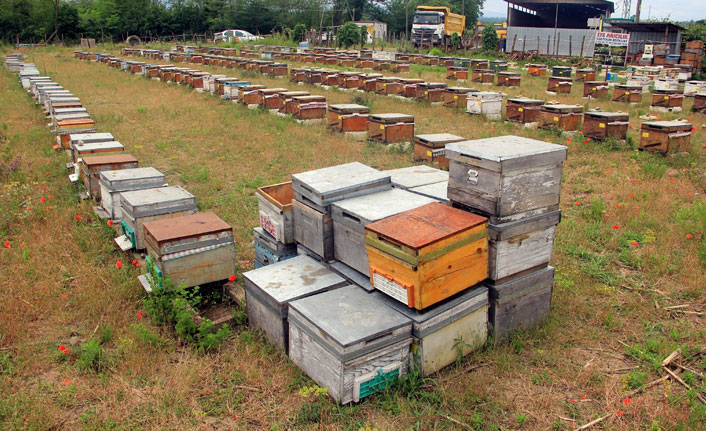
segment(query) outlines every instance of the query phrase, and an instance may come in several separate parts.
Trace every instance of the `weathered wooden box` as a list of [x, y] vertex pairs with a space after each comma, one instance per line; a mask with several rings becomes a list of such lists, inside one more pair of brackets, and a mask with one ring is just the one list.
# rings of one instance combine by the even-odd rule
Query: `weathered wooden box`
[[558, 77], [554, 76], [550, 76], [548, 79], [547, 92], [554, 93], [563, 93], [567, 94], [571, 93], [572, 86], [572, 82], [571, 78]]
[[69, 133], [62, 136], [62, 147], [65, 142], [65, 148], [70, 149], [73, 153], [73, 148], [81, 142], [87, 143], [100, 142], [111, 142], [115, 140], [114, 137], [111, 133]]
[[547, 66], [542, 64], [528, 64], [528, 72], [530, 76], [545, 76], [547, 71]]
[[138, 160], [130, 154], [116, 154], [114, 155], [107, 155], [83, 157], [81, 165], [81, 177], [86, 191], [90, 197], [97, 200], [101, 199], [100, 179], [102, 171], [113, 171], [138, 167]]
[[600, 99], [607, 98], [608, 94], [608, 83], [605, 81], [584, 81], [583, 97], [602, 98]]
[[391, 72], [397, 73], [404, 72], [409, 72], [410, 67], [409, 63], [398, 61], [394, 61], [390, 63], [390, 68]]
[[471, 59], [471, 61], [470, 65], [471, 69], [489, 69], [490, 67], [490, 61], [486, 59]]
[[70, 120], [57, 122], [56, 127], [57, 136], [62, 148], [69, 148], [69, 135], [73, 133], [92, 133], [96, 132], [95, 122], [91, 119], [83, 119], [81, 120]]
[[523, 124], [537, 122], [541, 108], [541, 107], [545, 102], [541, 100], [525, 98], [512, 98], [507, 100], [506, 107], [506, 116], [507, 120]]
[[361, 273], [368, 274], [370, 269], [365, 244], [365, 238], [364, 227], [370, 223], [434, 202], [433, 199], [396, 188], [394, 189], [338, 201], [332, 204], [331, 213], [334, 224], [334, 255], [336, 259], [341, 261]]
[[101, 207], [107, 212], [110, 219], [118, 219], [122, 216], [121, 211], [121, 203], [120, 194], [127, 191], [157, 188], [166, 184], [166, 176], [153, 167], [145, 167], [101, 172], [99, 182], [101, 202]]
[[446, 79], [464, 80], [468, 79], [468, 69], [464, 67], [449, 66], [446, 70]]
[[74, 145], [72, 153], [74, 162], [79, 164], [82, 157], [95, 154], [100, 154], [104, 155], [107, 153], [122, 153], [124, 149], [123, 145], [119, 141], [99, 142], [88, 142], [80, 141]]
[[643, 122], [641, 128], [641, 136], [639, 149], [649, 151], [655, 151], [665, 153], [688, 152], [691, 144], [692, 126], [690, 123], [673, 121], [653, 121], [651, 122]]
[[235, 271], [235, 253], [232, 227], [212, 212], [199, 212], [191, 215], [152, 221], [144, 223], [145, 242], [148, 254], [146, 265], [148, 272], [155, 277], [150, 277], [152, 289], [157, 285], [163, 286], [164, 280], [170, 280], [175, 286], [192, 287], [228, 279]]
[[[581, 69], [577, 69], [576, 72], [575, 77], [576, 81], [594, 81], [595, 79], [596, 74], [595, 70], [588, 68], [585, 68]], [[565, 76], [563, 75], [556, 75], [559, 76]], [[566, 76], [570, 76], [570, 73], [569, 75]]]
[[377, 292], [372, 294], [377, 298], [381, 298], [387, 306], [409, 318], [413, 322], [409, 369], [418, 371], [422, 377], [427, 377], [447, 366], [455, 363], [460, 355], [465, 355], [483, 346], [488, 337], [488, 317], [489, 313], [488, 288], [484, 286], [476, 286], [466, 290], [422, 311], [410, 308], [398, 301]]
[[382, 172], [390, 175], [392, 186], [396, 188], [407, 190], [415, 187], [442, 182], [448, 182], [449, 175], [447, 171], [442, 170], [424, 165], [419, 165], [384, 171]]
[[672, 108], [681, 108], [682, 106], [684, 95], [677, 93], [677, 90], [658, 90], [654, 89], [652, 95], [651, 107], [657, 107], [669, 109]]
[[437, 103], [443, 101], [443, 94], [445, 90], [449, 85], [445, 83], [432, 83], [425, 82], [417, 84], [416, 89], [416, 100], [424, 100], [428, 101], [432, 103]]
[[[400, 78], [394, 77], [381, 77], [376, 80], [376, 87], [375, 91], [377, 94], [381, 94], [385, 95], [390, 94], [397, 94], [401, 88]], [[390, 92], [387, 87], [392, 85]], [[394, 85], [398, 83], [400, 85]]]
[[445, 154], [445, 145], [449, 143], [465, 141], [465, 138], [459, 136], [446, 133], [438, 134], [424, 134], [415, 136], [414, 157], [414, 161], [426, 161], [440, 168], [449, 169], [449, 161]]
[[[265, 334], [270, 342], [286, 353], [288, 350], [289, 332], [288, 328], [289, 302], [319, 294], [331, 290], [340, 288], [348, 284], [346, 280], [328, 269], [320, 263], [307, 256], [300, 255], [250, 271], [244, 273], [246, 299], [249, 327], [261, 329]], [[322, 309], [321, 312], [325, 313], [327, 309]]]
[[285, 109], [286, 113], [294, 116], [297, 118], [303, 119], [303, 115], [305, 115], [310, 106], [313, 112], [311, 113], [319, 115], [311, 118], [324, 118], [326, 111], [326, 100], [324, 96], [314, 95], [307, 95], [305, 96], [294, 96], [288, 99], [285, 104]]
[[613, 138], [625, 141], [629, 124], [629, 114], [624, 112], [588, 111], [584, 113], [583, 130], [583, 134], [588, 137], [600, 140], [607, 138]]
[[266, 88], [257, 90], [257, 99], [255, 104], [265, 109], [265, 104], [268, 97], [273, 97], [280, 93], [288, 91], [288, 89], [284, 88]]
[[582, 112], [583, 108], [579, 105], [551, 104], [544, 104], [541, 108], [538, 118], [539, 127], [545, 129], [558, 129], [564, 131], [573, 131], [577, 130], [581, 119], [583, 115]]
[[340, 132], [363, 132], [367, 131], [368, 121], [369, 107], [363, 105], [353, 104], [337, 104], [328, 106], [328, 127], [333, 130]]
[[506, 340], [515, 330], [536, 327], [550, 314], [553, 286], [554, 268], [550, 266], [515, 279], [498, 284], [488, 283], [490, 308], [489, 313], [489, 321], [492, 334], [499, 340]]
[[402, 91], [399, 95], [406, 98], [415, 99], [417, 94], [417, 86], [425, 81], [421, 79], [411, 78], [406, 78], [402, 79], [402, 85]]
[[706, 91], [706, 81], [686, 81], [684, 85], [684, 90], [683, 94], [686, 96], [693, 96], [699, 93]]
[[257, 268], [295, 257], [297, 254], [296, 244], [284, 244], [276, 240], [275, 238], [260, 227], [253, 228], [253, 240], [255, 252], [255, 268]]
[[339, 405], [358, 401], [394, 383], [407, 374], [412, 325], [411, 321], [401, 314], [388, 309], [383, 302], [356, 286], [349, 286], [290, 302], [289, 307], [289, 356], [292, 362], [300, 368], [321, 387], [330, 388], [328, 393]]
[[260, 226], [278, 241], [284, 244], [290, 244], [294, 242], [294, 230], [293, 221], [292, 202], [294, 198], [294, 192], [291, 182], [277, 184], [268, 186], [260, 187], [256, 192], [258, 203]]
[[566, 77], [570, 78], [572, 73], [572, 68], [568, 66], [553, 66], [552, 69], [552, 76], [555, 77]]
[[359, 162], [353, 162], [345, 164], [333, 166], [292, 175], [292, 183], [296, 200], [309, 206], [323, 213], [330, 215], [331, 211], [330, 205], [334, 202], [381, 191], [391, 188], [390, 176]]
[[490, 218], [490, 223], [498, 224], [521, 219], [534, 215], [546, 213], [558, 209], [560, 194], [562, 164], [567, 158], [567, 147], [516, 136], [497, 137], [447, 144], [446, 153], [451, 162], [448, 195], [452, 202], [464, 205]]
[[396, 113], [385, 113], [383, 114], [370, 114], [368, 120], [368, 139], [372, 141], [380, 142], [385, 144], [401, 142], [412, 142], [414, 138], [414, 117], [411, 115]]
[[490, 120], [497, 120], [501, 118], [502, 114], [502, 101], [503, 97], [502, 93], [492, 92], [474, 92], [467, 94], [466, 103], [466, 112], [473, 115], [482, 115]]
[[619, 102], [640, 103], [642, 98], [642, 86], [638, 85], [619, 84], [615, 84], [612, 98], [611, 100], [615, 102]]
[[706, 112], [706, 93], [698, 93], [694, 95], [693, 110], [695, 112], [703, 113]]
[[443, 96], [443, 102], [444, 106], [456, 108], [462, 108], [466, 107], [466, 99], [468, 94], [472, 92], [477, 92], [477, 89], [461, 87], [449, 87], [444, 90]]
[[318, 257], [324, 261], [328, 261], [334, 258], [334, 249], [333, 220], [328, 214], [321, 212], [294, 199], [292, 203], [294, 219], [294, 236], [296, 243], [300, 244], [315, 253]]
[[118, 246], [125, 251], [130, 249], [143, 250], [146, 246], [144, 235], [143, 226], [146, 222], [178, 217], [195, 213], [197, 210], [194, 196], [179, 186], [169, 186], [149, 189], [127, 191], [120, 194], [121, 204], [121, 224], [123, 235], [115, 239]]
[[499, 86], [516, 87], [520, 86], [521, 82], [521, 74], [517, 72], [497, 72], [497, 85]]
[[510, 222], [499, 224], [488, 224], [489, 238], [489, 279], [498, 281], [525, 272], [548, 265], [552, 257], [555, 234], [555, 230], [561, 219], [561, 210], [557, 210], [541, 214]]
[[490, 69], [472, 69], [471, 81], [474, 82], [484, 84], [493, 84], [495, 76], [495, 72]]
[[368, 254], [372, 284], [378, 290], [412, 308], [422, 310], [474, 285], [488, 277], [488, 239], [487, 218], [435, 202], [366, 225], [365, 230], [366, 249]]
[[287, 102], [293, 98], [293, 97], [306, 96], [310, 95], [310, 93], [305, 91], [290, 91], [279, 93], [274, 96], [277, 100], [276, 105], [278, 110], [282, 113], [286, 113], [286, 108]]

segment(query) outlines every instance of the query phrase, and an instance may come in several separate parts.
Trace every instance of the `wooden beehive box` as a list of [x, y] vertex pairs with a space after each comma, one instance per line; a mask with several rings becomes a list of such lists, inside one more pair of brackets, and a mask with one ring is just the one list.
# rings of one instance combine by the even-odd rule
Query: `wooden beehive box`
[[332, 73], [334, 74], [329, 74], [323, 84], [327, 86], [336, 86], [340, 85], [341, 82], [343, 82], [343, 77], [342, 75], [337, 73]]
[[541, 100], [526, 98], [512, 98], [507, 100], [506, 107], [506, 116], [507, 120], [523, 124], [536, 122], [538, 118], [541, 107], [545, 102]]
[[408, 190], [415, 187], [442, 182], [448, 182], [449, 173], [446, 171], [425, 165], [412, 166], [384, 171], [382, 172], [390, 175], [391, 179], [391, 183], [393, 187]]
[[694, 95], [693, 111], [696, 112], [702, 113], [706, 112], [706, 93], [698, 93]]
[[492, 70], [488, 69], [472, 69], [471, 80], [473, 82], [487, 84], [491, 84], [494, 82], [494, 78], [495, 74]]
[[488, 277], [488, 231], [486, 218], [436, 202], [365, 225], [365, 238], [372, 284], [378, 290], [412, 308], [422, 310], [462, 291]]
[[511, 278], [517, 274], [523, 273], [547, 266], [552, 258], [556, 226], [558, 225], [561, 219], [561, 210], [548, 212], [505, 223], [488, 225], [489, 239], [489, 278], [498, 282]]
[[528, 64], [528, 72], [530, 76], [545, 76], [547, 71], [547, 66], [542, 64]]
[[164, 280], [170, 280], [174, 285], [188, 288], [227, 279], [235, 272], [235, 253], [232, 227], [212, 212], [199, 212], [194, 214], [166, 219], [144, 222], [145, 241], [147, 249], [146, 267], [150, 286], [153, 290], [157, 286], [164, 287]]
[[404, 62], [400, 61], [394, 61], [390, 63], [390, 68], [391, 72], [397, 73], [404, 72], [409, 72], [409, 63]]
[[294, 233], [292, 207], [292, 202], [294, 198], [294, 192], [291, 181], [283, 183], [261, 187], [256, 192], [258, 202], [260, 226], [278, 241], [284, 244], [290, 244], [294, 242]]
[[367, 131], [368, 121], [369, 107], [363, 105], [353, 104], [328, 105], [328, 127], [333, 130], [340, 132], [363, 132]]
[[466, 102], [466, 112], [473, 115], [482, 115], [491, 120], [497, 120], [501, 118], [502, 114], [502, 93], [494, 92], [473, 92], [467, 93]]
[[448, 66], [446, 70], [446, 79], [464, 80], [468, 79], [468, 69], [464, 67]]
[[285, 102], [285, 112], [288, 114], [293, 115], [299, 110], [299, 105], [309, 103], [325, 103], [325, 97], [316, 95], [307, 95], [305, 96], [296, 96], [288, 97]]
[[433, 103], [440, 102], [443, 100], [443, 94], [445, 90], [448, 86], [446, 83], [434, 83], [425, 82], [417, 84], [416, 92], [416, 100], [426, 100]]
[[238, 88], [238, 102], [245, 105], [257, 105], [260, 98], [259, 91], [264, 89], [267, 87], [263, 85], [250, 84], [250, 85], [237, 86]]
[[257, 100], [256, 104], [264, 109], [266, 106], [266, 101], [269, 96], [271, 98], [280, 93], [286, 92], [289, 90], [285, 88], [265, 88], [257, 90]]
[[516, 72], [497, 72], [497, 85], [499, 86], [516, 87], [520, 86], [521, 78], [521, 74]]
[[119, 141], [97, 142], [90, 142], [80, 141], [74, 145], [72, 150], [73, 160], [76, 163], [80, 163], [82, 157], [90, 155], [99, 154], [104, 155], [108, 153], [116, 154], [124, 152], [124, 147]]
[[449, 169], [449, 161], [445, 154], [445, 145], [449, 143], [465, 141], [465, 138], [459, 136], [445, 133], [439, 134], [424, 134], [415, 136], [414, 157], [415, 161], [426, 161], [440, 168]]
[[387, 113], [383, 114], [370, 114], [368, 120], [368, 140], [379, 142], [386, 144], [401, 142], [412, 142], [414, 138], [414, 117], [411, 115], [396, 113]]
[[120, 194], [127, 191], [141, 190], [155, 188], [165, 185], [166, 181], [165, 175], [152, 167], [147, 167], [143, 168], [137, 168], [108, 171], [101, 172], [99, 182], [101, 202], [101, 206], [106, 212], [109, 218], [114, 220], [121, 218], [121, 203]]
[[73, 151], [74, 146], [78, 145], [81, 142], [85, 143], [104, 142], [110, 142], [115, 140], [113, 135], [110, 133], [70, 133], [66, 135], [66, 147]]
[[498, 224], [552, 211], [558, 209], [560, 193], [562, 164], [567, 155], [567, 147], [517, 136], [502, 136], [498, 137], [446, 144], [446, 155], [450, 160], [448, 197], [452, 202], [464, 205], [489, 217], [492, 224]]
[[323, 213], [330, 215], [331, 211], [330, 205], [336, 201], [386, 190], [391, 188], [390, 176], [359, 162], [354, 162], [345, 164], [333, 166], [292, 175], [292, 184], [295, 194], [295, 199], [300, 202]]
[[86, 119], [82, 120], [74, 120], [58, 123], [57, 124], [57, 137], [58, 137], [62, 148], [70, 149], [70, 135], [73, 133], [92, 133], [96, 132], [95, 123], [92, 119]]
[[554, 268], [549, 266], [514, 279], [497, 284], [492, 282], [488, 283], [490, 308], [489, 313], [489, 322], [492, 334], [497, 340], [505, 340], [517, 330], [530, 328], [538, 326], [550, 314], [554, 275]]
[[559, 77], [553, 76], [549, 76], [548, 81], [547, 92], [554, 93], [564, 93], [568, 94], [571, 93], [572, 83], [571, 78]]
[[489, 60], [485, 59], [471, 59], [471, 69], [489, 69]]
[[290, 91], [286, 92], [283, 92], [273, 96], [277, 98], [276, 105], [279, 112], [286, 113], [286, 106], [287, 102], [294, 97], [311, 95], [310, 93], [305, 91]]
[[115, 171], [125, 169], [136, 168], [138, 165], [138, 160], [130, 154], [116, 154], [114, 155], [104, 155], [83, 157], [81, 165], [81, 176], [85, 189], [89, 196], [97, 200], [101, 200], [100, 177], [102, 171]]
[[394, 189], [335, 202], [331, 207], [331, 213], [334, 223], [334, 252], [335, 258], [361, 273], [369, 274], [369, 262], [365, 246], [364, 227], [370, 223], [434, 202], [433, 199], [400, 189]]
[[[387, 90], [387, 85], [400, 84], [400, 79], [396, 77], [381, 77], [376, 80], [376, 85], [375, 92], [378, 94], [389, 94]], [[395, 86], [394, 88], [396, 89], [399, 87]]]
[[327, 261], [333, 259], [334, 255], [333, 240], [333, 219], [327, 214], [319, 211], [294, 199], [292, 203], [294, 219], [294, 236], [296, 243], [302, 245], [319, 257], [320, 260]]
[[573, 131], [577, 130], [582, 116], [582, 107], [578, 105], [552, 104], [544, 104], [541, 108], [538, 120], [540, 128], [547, 129], [557, 129], [565, 131]]
[[352, 74], [350, 75], [346, 75], [345, 78], [344, 83], [342, 86], [347, 89], [357, 89], [361, 87], [361, 85], [364, 81], [364, 80], [361, 75], [357, 74]]
[[[575, 77], [576, 81], [593, 81], [595, 80], [596, 74], [595, 70], [588, 68], [585, 68], [581, 69], [577, 69], [576, 72]], [[559, 76], [566, 76], [564, 75], [556, 75]]]
[[652, 95], [651, 107], [656, 107], [669, 109], [672, 108], [681, 108], [682, 106], [684, 96], [676, 91], [678, 90], [658, 90], [654, 89]]
[[566, 77], [571, 78], [572, 68], [568, 66], [553, 66], [552, 69], [552, 76], [555, 77]]
[[588, 111], [584, 113], [583, 130], [583, 134], [588, 137], [600, 140], [607, 138], [612, 138], [625, 141], [629, 124], [629, 114], [624, 112], [614, 112]]
[[607, 98], [608, 94], [608, 83], [605, 81], [584, 81], [583, 97], [601, 98]]
[[142, 250], [146, 247], [144, 236], [143, 226], [146, 222], [178, 217], [195, 213], [197, 210], [194, 196], [179, 186], [168, 186], [148, 189], [126, 191], [120, 194], [121, 204], [121, 224], [123, 235], [115, 240], [119, 247], [125, 251], [131, 249]]
[[203, 90], [205, 86], [205, 83], [211, 75], [207, 72], [197, 72], [192, 75], [192, 77], [191, 84], [192, 88], [199, 90]]
[[304, 371], [318, 385], [329, 389], [328, 394], [339, 404], [357, 402], [372, 394], [393, 384], [407, 374], [412, 323], [408, 318], [396, 312], [385, 312], [386, 308], [383, 302], [356, 286], [349, 286], [312, 296], [289, 303], [289, 356], [292, 362]]
[[654, 121], [650, 122], [643, 122], [641, 128], [641, 136], [639, 149], [649, 151], [655, 151], [665, 153], [687, 152], [690, 149], [692, 129], [692, 125], [689, 123], [673, 121]]
[[296, 244], [284, 244], [278, 241], [272, 236], [260, 227], [253, 228], [253, 239], [255, 255], [255, 269], [295, 257], [297, 255]]
[[288, 318], [290, 302], [322, 293], [331, 290], [340, 288], [348, 284], [346, 280], [329, 270], [323, 265], [307, 256], [300, 255], [253, 270], [244, 273], [245, 288], [249, 326], [263, 331], [271, 343], [287, 353], [289, 344]]
[[642, 86], [638, 85], [619, 84], [615, 84], [612, 99], [615, 102], [619, 102], [640, 103], [642, 98]]
[[462, 108], [466, 106], [466, 98], [468, 93], [473, 92], [477, 92], [477, 89], [461, 87], [449, 87], [444, 90], [443, 96], [443, 102], [444, 106], [456, 108]]
[[402, 82], [402, 91], [400, 95], [406, 98], [412, 98], [412, 99], [416, 98], [417, 92], [417, 86], [425, 81], [421, 80], [423, 79], [405, 78], [401, 80]]
[[325, 96], [309, 95], [310, 96], [298, 96], [292, 97], [291, 101], [287, 102], [288, 110], [291, 110], [290, 114], [299, 120], [307, 120], [324, 119], [326, 116], [327, 106]]
[[484, 286], [476, 286], [468, 289], [422, 311], [410, 308], [404, 304], [378, 292], [373, 293], [374, 297], [381, 298], [387, 306], [404, 315], [412, 321], [412, 346], [410, 350], [409, 366], [411, 370], [419, 371], [421, 377], [428, 377], [445, 367], [456, 362], [460, 355], [465, 355], [483, 346], [488, 336], [488, 317], [489, 311], [488, 288]]

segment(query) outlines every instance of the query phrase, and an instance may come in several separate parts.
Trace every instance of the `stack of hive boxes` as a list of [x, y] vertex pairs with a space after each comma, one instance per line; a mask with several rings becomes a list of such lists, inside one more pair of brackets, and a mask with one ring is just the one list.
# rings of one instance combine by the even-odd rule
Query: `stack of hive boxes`
[[562, 166], [567, 154], [567, 147], [516, 136], [505, 136], [448, 144], [445, 153], [450, 160], [448, 196], [453, 205], [489, 217], [489, 274], [487, 283], [490, 299], [490, 323], [497, 339], [506, 338], [514, 329], [537, 325], [550, 311], [554, 269], [547, 265], [552, 258], [555, 229], [560, 220], [559, 202]]
[[704, 51], [704, 41], [691, 41], [686, 43], [685, 49], [682, 54], [680, 62], [682, 64], [688, 64], [692, 66], [695, 72], [700, 70], [702, 66], [703, 55]]
[[296, 247], [294, 243], [293, 205], [294, 194], [291, 181], [259, 188], [256, 194], [258, 203], [260, 226], [253, 229], [255, 252], [255, 267], [258, 268], [296, 256]]

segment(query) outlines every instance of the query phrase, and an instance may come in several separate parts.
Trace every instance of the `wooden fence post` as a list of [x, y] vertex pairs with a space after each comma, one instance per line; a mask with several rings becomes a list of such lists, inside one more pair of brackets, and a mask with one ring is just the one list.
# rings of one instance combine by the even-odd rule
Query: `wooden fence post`
[[573, 56], [572, 55], [572, 36], [570, 33], [569, 38], [569, 57]]
[[585, 41], [586, 36], [584, 35], [583, 35], [581, 44], [580, 53], [580, 57], [583, 58], [583, 54]]

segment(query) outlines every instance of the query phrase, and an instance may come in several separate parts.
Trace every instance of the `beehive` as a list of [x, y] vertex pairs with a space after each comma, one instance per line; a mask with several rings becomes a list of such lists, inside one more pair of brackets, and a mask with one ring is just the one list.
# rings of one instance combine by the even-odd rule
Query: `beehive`
[[571, 93], [572, 83], [571, 78], [569, 78], [550, 76], [548, 80], [547, 92], [554, 93]]
[[166, 181], [165, 175], [152, 167], [126, 169], [111, 171], [104, 171], [100, 173], [100, 179], [99, 183], [101, 200], [101, 207], [107, 212], [110, 219], [119, 219], [121, 216], [121, 206], [120, 193], [129, 191], [156, 188], [164, 185]]
[[83, 157], [81, 165], [81, 177], [86, 191], [90, 197], [99, 200], [101, 199], [100, 178], [102, 171], [114, 171], [124, 169], [136, 168], [138, 165], [138, 160], [130, 154], [116, 154], [114, 155], [107, 155]]
[[363, 132], [367, 131], [368, 116], [370, 108], [363, 105], [351, 104], [328, 105], [328, 127], [333, 130], [340, 132]]
[[200, 212], [195, 214], [172, 218], [152, 221], [144, 223], [145, 242], [148, 254], [146, 265], [152, 288], [158, 285], [164, 287], [164, 280], [169, 280], [176, 286], [191, 287], [228, 279], [235, 271], [235, 253], [232, 227], [212, 212]]
[[588, 137], [600, 140], [607, 138], [612, 138], [625, 141], [629, 124], [629, 114], [624, 112], [614, 112], [588, 111], [584, 113], [583, 130], [583, 134]]
[[472, 69], [471, 81], [473, 82], [490, 85], [494, 83], [495, 72], [489, 69]]
[[414, 157], [415, 161], [427, 161], [440, 168], [448, 169], [449, 165], [449, 161], [445, 154], [445, 145], [449, 143], [462, 141], [466, 139], [459, 136], [446, 133], [438, 134], [424, 134], [415, 136]]
[[295, 257], [297, 253], [296, 245], [294, 243], [290, 244], [284, 244], [278, 241], [261, 227], [255, 227], [253, 230], [253, 240], [255, 252], [255, 260], [254, 267], [258, 268]]
[[347, 285], [346, 280], [334, 273], [318, 262], [306, 256], [299, 256], [278, 262], [253, 270], [244, 273], [248, 319], [250, 327], [261, 329], [266, 335], [269, 341], [283, 351], [287, 353], [289, 342], [288, 319], [290, 302], [322, 293], [331, 290]]
[[386, 113], [382, 114], [371, 114], [368, 118], [368, 139], [374, 141], [386, 144], [401, 142], [412, 142], [414, 135], [414, 117], [410, 115], [397, 113]]
[[567, 66], [553, 66], [552, 69], [552, 76], [555, 77], [566, 77], [571, 78], [572, 68]]
[[608, 94], [608, 83], [605, 81], [584, 81], [583, 97], [602, 98], [606, 98]]
[[289, 91], [285, 92], [279, 93], [273, 96], [278, 100], [275, 103], [280, 113], [286, 113], [286, 103], [294, 97], [311, 95], [310, 93], [305, 91]]
[[443, 98], [443, 94], [445, 90], [448, 86], [446, 83], [432, 83], [425, 82], [417, 84], [416, 90], [416, 100], [426, 100], [432, 103], [436, 103], [441, 102]]
[[489, 60], [485, 59], [471, 59], [471, 69], [489, 69]]
[[443, 102], [444, 106], [456, 108], [464, 108], [466, 105], [466, 99], [468, 94], [472, 92], [478, 92], [477, 89], [461, 87], [449, 87], [444, 90], [443, 96]]
[[393, 187], [408, 190], [415, 187], [442, 182], [448, 182], [449, 173], [439, 169], [424, 165], [417, 165], [408, 167], [389, 170], [382, 172], [390, 175], [391, 181]]
[[683, 94], [686, 96], [693, 96], [699, 93], [706, 92], [706, 81], [687, 81], [684, 85], [684, 90]]
[[407, 374], [412, 322], [408, 318], [396, 312], [383, 312], [387, 309], [383, 302], [356, 286], [348, 286], [342, 288], [290, 302], [289, 317], [289, 356], [292, 362], [304, 371], [318, 385], [329, 389], [328, 393], [339, 405], [358, 401], [392, 384]]
[[546, 129], [557, 129], [565, 131], [573, 131], [577, 130], [582, 116], [582, 107], [578, 105], [552, 104], [547, 104], [542, 106], [538, 117], [539, 127]]
[[468, 207], [489, 217], [492, 224], [499, 224], [553, 211], [558, 209], [560, 193], [562, 164], [566, 159], [567, 147], [516, 136], [503, 136], [448, 144], [445, 151], [450, 161], [448, 197], [451, 201]]
[[685, 152], [690, 150], [692, 127], [690, 123], [674, 121], [652, 121], [650, 122], [643, 122], [641, 128], [641, 136], [639, 149], [649, 151], [655, 151], [665, 153]]
[[642, 86], [638, 85], [619, 84], [615, 84], [612, 99], [615, 102], [619, 102], [640, 103], [642, 98]]
[[429, 197], [445, 204], [450, 204], [447, 193], [448, 189], [448, 179], [447, 181], [435, 183], [414, 187], [408, 189], [408, 191], [425, 196]]
[[[588, 68], [583, 68], [581, 69], [577, 69], [575, 75], [576, 81], [594, 81], [596, 75], [595, 70]], [[566, 75], [556, 75], [559, 76], [564, 76]], [[568, 75], [567, 76], [570, 76], [570, 74]]]
[[70, 133], [65, 135], [66, 148], [73, 150], [74, 146], [78, 145], [81, 142], [85, 143], [102, 142], [110, 142], [115, 140], [113, 135], [110, 133]]
[[468, 93], [466, 100], [466, 112], [473, 115], [482, 115], [490, 120], [496, 120], [501, 118], [502, 114], [502, 93], [492, 92], [477, 92], [473, 93]]
[[80, 159], [85, 156], [99, 154], [105, 155], [107, 153], [122, 153], [124, 149], [123, 145], [119, 141], [97, 142], [88, 142], [80, 141], [74, 145], [72, 153], [74, 162], [76, 163], [80, 163]]
[[706, 93], [698, 93], [694, 95], [693, 111], [702, 113], [706, 112]]
[[661, 108], [664, 110], [681, 110], [684, 96], [676, 91], [678, 90], [658, 90], [654, 89], [652, 95], [651, 108]]
[[497, 72], [497, 85], [500, 86], [515, 87], [520, 86], [521, 80], [521, 74], [516, 72]]
[[530, 76], [545, 76], [547, 71], [547, 66], [542, 64], [528, 64], [528, 72]]
[[365, 246], [364, 227], [370, 223], [434, 202], [432, 199], [400, 189], [394, 189], [338, 201], [331, 205], [331, 215], [333, 219], [334, 233], [334, 255], [336, 259], [341, 261], [361, 273], [369, 273], [369, 264]]
[[391, 94], [398, 94], [401, 89], [401, 83], [400, 78], [396, 77], [381, 77], [376, 80], [376, 85], [375, 92], [378, 94], [388, 95]]
[[327, 105], [326, 104], [326, 100], [324, 96], [310, 95], [305, 96], [294, 96], [286, 102], [285, 111], [289, 114], [300, 120], [321, 119], [325, 118]]
[[294, 198], [294, 192], [291, 182], [282, 183], [258, 188], [256, 192], [258, 203], [260, 226], [278, 241], [284, 244], [290, 244], [294, 242], [294, 230], [293, 221], [292, 202]]
[[499, 284], [488, 283], [490, 308], [489, 318], [492, 334], [499, 340], [506, 340], [515, 330], [535, 327], [543, 321], [550, 314], [553, 286], [554, 268], [550, 266]]
[[121, 225], [123, 236], [116, 238], [116, 242], [120, 248], [126, 251], [130, 249], [143, 250], [145, 246], [143, 226], [146, 222], [178, 217], [195, 213], [197, 210], [194, 196], [179, 186], [170, 186], [148, 189], [127, 191], [120, 194], [121, 204]]
[[464, 356], [485, 344], [488, 334], [488, 288], [483, 286], [477, 286], [466, 290], [422, 311], [410, 308], [400, 302], [380, 293], [372, 293], [376, 297], [380, 297], [388, 307], [404, 315], [412, 321], [412, 345], [410, 349], [409, 368], [419, 372], [420, 376], [427, 377], [447, 366], [456, 362], [460, 354]]
[[449, 66], [446, 70], [446, 79], [464, 80], [468, 79], [468, 69], [464, 67]]
[[365, 225], [366, 250], [368, 254], [372, 284], [377, 289], [412, 308], [422, 310], [462, 291], [488, 277], [488, 231], [486, 218], [436, 202]]
[[507, 120], [523, 124], [537, 122], [541, 107], [545, 102], [541, 100], [526, 98], [512, 98], [507, 100], [506, 107], [506, 116]]

